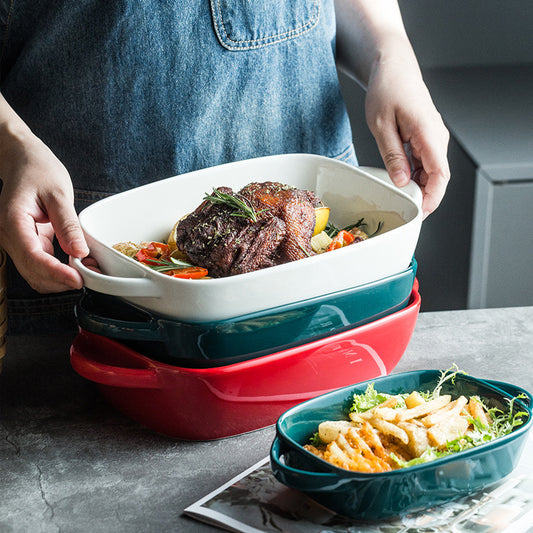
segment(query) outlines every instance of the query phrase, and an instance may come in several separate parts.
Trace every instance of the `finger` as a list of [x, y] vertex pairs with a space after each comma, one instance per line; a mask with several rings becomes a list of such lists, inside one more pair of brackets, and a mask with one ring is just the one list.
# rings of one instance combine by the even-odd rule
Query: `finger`
[[76, 213], [73, 204], [66, 202], [53, 201], [51, 206], [47, 206], [48, 214], [56, 235], [58, 241], [64, 252], [71, 256], [78, 258], [86, 257], [89, 253], [88, 247]]
[[437, 173], [433, 173], [427, 174], [426, 185], [422, 187], [423, 197], [422, 204], [423, 216], [425, 218], [435, 211], [440, 204], [445, 194], [449, 177], [442, 173]]
[[38, 266], [39, 270], [39, 275], [35, 275], [35, 269], [29, 270], [25, 278], [33, 289], [40, 293], [57, 293], [72, 290], [81, 289], [83, 286], [83, 279], [77, 270], [61, 262], [53, 256], [43, 253], [39, 253], [31, 258], [33, 265]]
[[93, 258], [89, 256], [89, 257], [84, 258], [82, 262], [86, 267], [95, 272], [99, 273], [103, 273], [100, 268], [96, 260]]
[[396, 186], [401, 187], [406, 185], [410, 182], [411, 167], [403, 143], [397, 130], [393, 129], [387, 129], [381, 131], [375, 135], [376, 142], [380, 153], [388, 173], [391, 179]]
[[[425, 218], [438, 207], [444, 197], [450, 177], [449, 165], [446, 157], [447, 151], [447, 137], [440, 142], [435, 142], [431, 143], [423, 141], [420, 148], [416, 148], [418, 162], [421, 169], [419, 181], [422, 186], [423, 198], [422, 207]], [[427, 138], [438, 139], [437, 135]]]
[[[53, 231], [45, 231], [41, 224], [40, 234], [33, 220], [30, 216], [26, 216], [16, 221], [15, 230], [11, 232], [11, 238], [6, 241], [5, 246], [6, 250], [12, 259], [18, 271], [34, 290], [43, 293], [61, 292], [67, 290], [78, 289], [83, 286], [83, 280], [78, 271], [64, 264], [44, 249], [53, 249], [50, 239], [45, 233], [53, 235]], [[43, 244], [48, 240], [48, 244]]]

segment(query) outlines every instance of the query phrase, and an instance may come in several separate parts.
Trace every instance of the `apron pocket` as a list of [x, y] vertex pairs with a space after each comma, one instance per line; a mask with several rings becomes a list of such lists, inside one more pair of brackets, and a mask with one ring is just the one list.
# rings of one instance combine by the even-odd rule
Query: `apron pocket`
[[220, 44], [229, 50], [238, 51], [251, 50], [287, 41], [307, 32], [317, 25], [320, 13], [320, 0], [279, 0], [275, 2], [264, 0], [210, 0], [214, 29]]

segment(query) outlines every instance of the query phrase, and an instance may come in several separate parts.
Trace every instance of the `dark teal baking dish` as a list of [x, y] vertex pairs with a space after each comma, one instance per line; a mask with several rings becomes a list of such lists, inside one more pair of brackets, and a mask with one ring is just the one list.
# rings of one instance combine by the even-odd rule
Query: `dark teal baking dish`
[[530, 393], [516, 386], [507, 383], [484, 380], [460, 374], [456, 377], [454, 386], [448, 382], [443, 386], [443, 394], [479, 396], [491, 407], [508, 408], [506, 400], [523, 394], [525, 398], [514, 401], [514, 409], [528, 412], [523, 424], [515, 428], [513, 432], [492, 442], [427, 463], [383, 473], [364, 473], [352, 472], [336, 467], [305, 450], [303, 446], [324, 420], [346, 420], [353, 393], [363, 393], [369, 383], [374, 383], [375, 390], [393, 394], [418, 390], [433, 390], [442, 372], [435, 370], [423, 370], [385, 376], [334, 391], [297, 405], [283, 414], [277, 422], [275, 439], [270, 450], [271, 467], [275, 477], [289, 487], [302, 491], [321, 504], [340, 514], [356, 519], [374, 521], [421, 510], [457, 499], [490, 486], [509, 474], [516, 467], [532, 423], [532, 397]]
[[79, 326], [84, 330], [121, 341], [131, 348], [153, 359], [169, 364], [187, 367], [211, 367], [236, 363], [294, 347], [360, 326], [396, 312], [406, 307], [415, 281], [417, 264], [414, 258], [408, 269], [395, 275], [351, 289], [223, 321], [200, 323], [183, 322], [159, 316], [136, 307], [120, 298], [86, 290], [75, 309]]

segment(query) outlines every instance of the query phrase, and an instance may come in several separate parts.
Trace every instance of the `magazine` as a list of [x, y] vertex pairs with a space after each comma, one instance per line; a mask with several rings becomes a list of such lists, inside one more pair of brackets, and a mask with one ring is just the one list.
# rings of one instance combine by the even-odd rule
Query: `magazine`
[[221, 487], [184, 510], [186, 515], [233, 533], [412, 533], [448, 532], [461, 533], [465, 532], [488, 533], [533, 533], [533, 434], [528, 439], [517, 468], [502, 481], [486, 490], [443, 505], [420, 512], [408, 514], [394, 519], [377, 522], [361, 522], [341, 516], [323, 507], [299, 491], [288, 488], [276, 480], [271, 471], [268, 456]]

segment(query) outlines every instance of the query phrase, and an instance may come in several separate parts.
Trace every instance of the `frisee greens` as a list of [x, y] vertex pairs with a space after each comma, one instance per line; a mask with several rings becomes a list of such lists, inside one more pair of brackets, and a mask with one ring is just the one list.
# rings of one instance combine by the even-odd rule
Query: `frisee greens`
[[[366, 388], [365, 393], [361, 394], [354, 394], [352, 405], [350, 411], [358, 413], [366, 411], [379, 405], [392, 396], [392, 395], [376, 391], [373, 383], [369, 383]], [[408, 395], [399, 395], [404, 398]]]
[[319, 435], [319, 432], [317, 431], [311, 436], [309, 440], [309, 444], [314, 445], [312, 446], [318, 447], [324, 444], [322, 440]]
[[458, 374], [466, 375], [466, 372], [462, 371], [454, 364], [451, 368], [441, 372], [439, 380], [433, 390], [428, 394], [428, 398], [424, 399], [433, 399], [439, 397], [443, 386], [446, 381], [450, 381], [453, 385], [455, 383], [455, 379]]
[[[395, 408], [405, 408], [405, 399], [410, 393], [397, 394], [393, 395], [376, 391], [373, 383], [370, 383], [363, 394], [354, 394], [350, 412], [363, 412], [379, 405], [392, 396], [396, 397], [398, 401]], [[417, 391], [426, 402], [436, 398], [440, 395], [443, 386], [446, 381], [451, 381], [453, 384], [457, 374], [467, 374], [462, 371], [460, 371], [455, 364], [452, 368], [441, 372], [439, 380], [433, 390], [429, 391]]]

